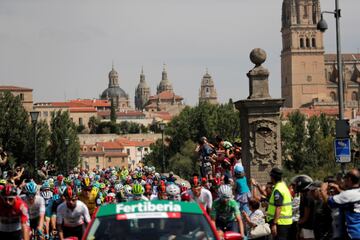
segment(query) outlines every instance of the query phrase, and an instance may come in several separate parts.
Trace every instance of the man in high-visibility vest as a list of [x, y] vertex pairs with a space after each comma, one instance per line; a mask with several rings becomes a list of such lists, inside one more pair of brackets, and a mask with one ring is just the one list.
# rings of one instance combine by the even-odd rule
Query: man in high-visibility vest
[[271, 232], [274, 240], [287, 240], [289, 235], [289, 231], [292, 223], [292, 198], [289, 190], [286, 184], [282, 180], [282, 170], [274, 166], [270, 173], [271, 180], [274, 185], [274, 188], [271, 194], [269, 201], [269, 205], [267, 211], [267, 220], [271, 227]]

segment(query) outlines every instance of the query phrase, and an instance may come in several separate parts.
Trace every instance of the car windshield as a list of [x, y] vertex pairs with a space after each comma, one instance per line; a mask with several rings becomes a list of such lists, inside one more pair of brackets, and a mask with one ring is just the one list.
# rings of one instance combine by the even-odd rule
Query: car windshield
[[205, 216], [197, 214], [181, 213], [175, 218], [153, 218], [118, 220], [119, 219], [116, 215], [97, 218], [94, 221], [90, 229], [86, 239], [91, 240], [96, 240], [100, 239], [109, 240], [178, 240], [186, 240], [190, 239], [205, 240], [216, 240], [215, 236], [210, 226], [205, 217]]

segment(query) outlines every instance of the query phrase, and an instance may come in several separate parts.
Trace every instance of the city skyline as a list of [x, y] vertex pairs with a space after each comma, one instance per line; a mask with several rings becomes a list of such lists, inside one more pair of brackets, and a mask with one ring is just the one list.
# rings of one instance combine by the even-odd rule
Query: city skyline
[[[201, 80], [207, 68], [214, 81], [220, 103], [224, 103], [231, 97], [234, 101], [248, 97], [248, 81], [246, 74], [253, 66], [248, 57], [251, 50], [256, 47], [262, 48], [269, 54], [264, 66], [270, 70], [270, 96], [281, 97], [280, 60], [281, 46], [281, 14], [282, 0], [266, 1], [262, 0], [222, 1], [213, 0], [183, 1], [171, 1], [155, 0], [150, 3], [142, 0], [128, 1], [63, 1], [6, 1], [0, 3], [0, 34], [2, 41], [0, 48], [0, 85], [15, 85], [34, 89], [34, 102], [57, 101], [80, 98], [97, 98], [108, 85], [108, 76], [114, 60], [114, 67], [119, 74], [119, 86], [129, 94], [133, 108], [135, 88], [139, 82], [142, 65], [153, 96], [160, 81], [163, 64], [167, 65], [168, 77], [172, 84], [176, 94], [184, 97], [186, 104], [193, 105], [197, 103]], [[358, 53], [360, 34], [353, 26], [360, 20], [356, 10], [360, 8], [360, 1], [350, 0], [340, 3], [343, 53]], [[335, 53], [335, 20], [331, 15], [325, 15], [330, 29], [324, 34], [325, 52]], [[331, 11], [335, 8], [333, 0], [321, 2], [322, 11]]]

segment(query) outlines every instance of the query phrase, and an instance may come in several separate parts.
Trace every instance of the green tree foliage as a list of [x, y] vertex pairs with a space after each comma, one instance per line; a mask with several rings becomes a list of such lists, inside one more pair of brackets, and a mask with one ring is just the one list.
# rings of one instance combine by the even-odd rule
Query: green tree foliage
[[[190, 144], [189, 139], [193, 143], [197, 143], [201, 136], [206, 136], [210, 141], [214, 139], [216, 135], [221, 135], [224, 139], [232, 141], [240, 137], [240, 120], [238, 111], [234, 109], [234, 107], [232, 103], [221, 105], [214, 105], [207, 103], [202, 103], [195, 107], [185, 107], [180, 114], [172, 119], [172, 120], [165, 128], [166, 139], [168, 139], [165, 150], [166, 160], [168, 170], [175, 170], [172, 168], [177, 167], [174, 159], [181, 160], [180, 162], [184, 164], [190, 162], [190, 158], [193, 161], [192, 157], [194, 153], [195, 147]], [[154, 144], [153, 152], [145, 158], [147, 161], [155, 163], [157, 159], [161, 159], [161, 147]], [[188, 172], [184, 172], [184, 174], [188, 174]], [[156, 129], [153, 127], [149, 129]], [[188, 154], [184, 154], [185, 151]], [[160, 151], [155, 151], [159, 149]]]
[[179, 153], [177, 153], [170, 158], [169, 161], [168, 169], [170, 169], [175, 172], [180, 176], [186, 179], [190, 178], [191, 177], [193, 173], [197, 173], [199, 168], [197, 164], [198, 159], [198, 155], [196, 154], [194, 150], [196, 147], [196, 143], [190, 140], [189, 140], [184, 143]]
[[[51, 125], [51, 134], [50, 139], [49, 154], [50, 160], [54, 163], [59, 172], [65, 173], [68, 167], [70, 169], [78, 165], [79, 161], [79, 154], [80, 146], [75, 124], [71, 120], [67, 111], [63, 112], [59, 111], [57, 112], [53, 112], [50, 127]], [[65, 139], [68, 139], [69, 141], [68, 145], [66, 145]]]
[[94, 134], [98, 133], [97, 130], [98, 132], [98, 128], [101, 122], [100, 123], [100, 119], [94, 116], [91, 116], [88, 123], [88, 126], [90, 130], [90, 134]]
[[111, 98], [111, 106], [110, 119], [112, 123], [116, 123], [117, 117], [116, 112], [116, 108], [114, 102], [113, 98], [112, 100]]
[[[46, 160], [48, 160], [48, 144], [50, 137], [50, 133], [48, 125], [45, 120], [41, 120], [43, 121], [39, 121], [36, 125], [36, 154], [37, 158], [38, 168], [43, 165]], [[35, 151], [34, 144], [34, 125], [32, 124], [27, 134], [28, 134], [28, 141], [26, 155], [31, 157], [30, 158], [30, 159], [34, 159], [34, 149]], [[30, 161], [32, 162], [27, 164], [31, 169], [32, 172], [34, 169], [34, 161]]]
[[14, 160], [18, 163], [25, 163], [34, 159], [34, 157], [26, 155], [26, 150], [29, 149], [27, 136], [30, 130], [29, 121], [30, 117], [26, 111], [23, 107], [19, 96], [14, 96], [9, 92], [4, 92], [0, 97], [0, 146], [2, 146], [4, 150], [8, 152]]
[[321, 178], [337, 170], [337, 166], [335, 164], [333, 152], [334, 128], [334, 119], [328, 117], [324, 115], [314, 116], [307, 118], [297, 110], [289, 115], [287, 122], [282, 124], [281, 130], [282, 144], [282, 150], [283, 160], [287, 169], [295, 174], [301, 173], [305, 173], [317, 178]]

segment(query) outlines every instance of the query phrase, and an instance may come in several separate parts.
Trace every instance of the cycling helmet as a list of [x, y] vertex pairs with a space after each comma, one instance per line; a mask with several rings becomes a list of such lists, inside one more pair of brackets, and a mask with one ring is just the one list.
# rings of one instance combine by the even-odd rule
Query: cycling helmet
[[82, 188], [84, 189], [88, 189], [92, 187], [90, 178], [89, 177], [85, 177], [82, 182]]
[[1, 192], [1, 196], [4, 197], [13, 197], [17, 196], [17, 188], [10, 184], [6, 184], [3, 188]]
[[232, 188], [228, 185], [221, 185], [218, 190], [218, 194], [221, 199], [228, 199], [233, 197], [233, 193]]
[[64, 177], [62, 176], [64, 175], [58, 175], [57, 177], [57, 181], [60, 182], [62, 182]]
[[297, 192], [302, 192], [307, 190], [313, 181], [312, 178], [307, 175], [298, 175], [291, 179], [291, 184], [294, 185], [296, 193]]
[[55, 201], [58, 201], [60, 199], [60, 195], [58, 194], [54, 194], [52, 198], [54, 202]]
[[5, 187], [6, 183], [6, 180], [5, 179], [1, 179], [0, 181], [0, 185], [4, 185]]
[[200, 182], [197, 176], [194, 176], [190, 181], [191, 188], [192, 187], [196, 187], [200, 186]]
[[152, 193], [152, 188], [151, 184], [147, 183], [146, 185], [145, 183], [145, 193], [150, 194]]
[[122, 184], [120, 183], [117, 184], [116, 183], [114, 187], [116, 192], [119, 192], [124, 188]]
[[99, 188], [103, 190], [103, 189], [107, 188], [106, 187], [105, 183], [100, 183]]
[[166, 193], [170, 196], [178, 196], [180, 193], [180, 188], [175, 184], [169, 184], [166, 188]]
[[59, 193], [61, 196], [65, 194], [64, 193], [67, 187], [65, 186], [60, 186], [59, 189]]
[[32, 181], [28, 183], [25, 186], [25, 190], [27, 195], [35, 195], [37, 191], [37, 184], [34, 182]]
[[45, 202], [46, 201], [50, 200], [53, 196], [53, 193], [50, 191], [41, 191], [40, 194], [40, 196], [44, 198]]
[[40, 188], [41, 191], [43, 191], [47, 189], [50, 189], [50, 185], [48, 180], [45, 180]]
[[244, 173], [244, 167], [240, 164], [236, 164], [234, 168], [234, 170], [235, 174], [239, 174]]
[[130, 185], [126, 185], [125, 184], [124, 189], [126, 195], [131, 195], [132, 193], [132, 187]]
[[64, 192], [63, 195], [64, 197], [68, 199], [72, 199], [76, 197], [77, 196], [71, 187], [67, 187]]
[[191, 201], [191, 197], [189, 193], [185, 192], [181, 195], [181, 201], [185, 201], [190, 202]]
[[138, 184], [134, 184], [132, 188], [132, 194], [136, 195], [140, 195], [144, 193], [144, 187], [143, 189], [142, 185]]

